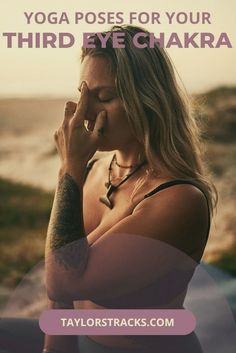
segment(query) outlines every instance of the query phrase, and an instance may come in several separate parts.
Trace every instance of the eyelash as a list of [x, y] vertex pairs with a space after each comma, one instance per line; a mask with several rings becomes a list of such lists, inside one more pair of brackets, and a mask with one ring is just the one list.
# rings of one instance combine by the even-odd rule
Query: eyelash
[[108, 102], [112, 100], [114, 98], [104, 99], [100, 99], [98, 96], [98, 101], [102, 103]]
[[[107, 103], [114, 99], [114, 97], [113, 97], [106, 99], [100, 99], [98, 96], [97, 98], [100, 103]], [[78, 90], [81, 95], [81, 91], [79, 88]]]

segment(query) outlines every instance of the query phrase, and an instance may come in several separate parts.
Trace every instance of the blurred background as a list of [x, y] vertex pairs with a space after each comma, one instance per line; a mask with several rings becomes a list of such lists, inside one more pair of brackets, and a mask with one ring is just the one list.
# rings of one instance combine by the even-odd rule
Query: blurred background
[[79, 79], [79, 57], [82, 33], [109, 29], [108, 25], [89, 25], [83, 22], [77, 25], [51, 25], [46, 23], [41, 25], [27, 25], [22, 12], [55, 11], [59, 14], [66, 10], [72, 20], [75, 11], [90, 12], [109, 11], [126, 13], [130, 11], [145, 12], [183, 11], [188, 12], [207, 11], [211, 13], [212, 24], [181, 25], [175, 24], [168, 27], [163, 15], [163, 25], [142, 25], [153, 32], [212, 32], [216, 34], [227, 32], [233, 44], [233, 49], [169, 49], [169, 53], [185, 87], [197, 102], [199, 107], [196, 116], [204, 125], [205, 161], [219, 194], [218, 208], [213, 220], [210, 237], [204, 256], [204, 261], [222, 269], [232, 276], [236, 276], [236, 219], [235, 215], [236, 177], [236, 68], [235, 16], [236, 4], [233, 0], [227, 1], [227, 6], [220, 2], [199, 0], [196, 5], [187, 1], [168, 1], [160, 5], [155, 1], [146, 1], [144, 6], [136, 4], [135, 8], [123, 0], [116, 5], [104, 0], [87, 7], [86, 2], [70, 1], [70, 7], [63, 1], [57, 1], [55, 5], [46, 3], [41, 6], [26, 0], [20, 2], [15, 1], [0, 3], [0, 32], [72, 32], [78, 39], [78, 46], [66, 49], [7, 49], [5, 40], [0, 39], [1, 60], [0, 67], [0, 236], [0, 304], [28, 271], [43, 258], [46, 230], [52, 202], [54, 188], [56, 184], [59, 161], [54, 147], [53, 134], [63, 118], [63, 109], [66, 100], [77, 100], [77, 90]]

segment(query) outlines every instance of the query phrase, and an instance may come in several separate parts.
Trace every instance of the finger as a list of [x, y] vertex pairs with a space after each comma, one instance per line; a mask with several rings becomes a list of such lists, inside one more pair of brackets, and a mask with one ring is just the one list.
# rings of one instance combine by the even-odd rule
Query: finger
[[64, 113], [64, 117], [63, 124], [66, 123], [67, 123], [67, 121], [71, 119], [74, 115], [77, 107], [77, 104], [75, 102], [69, 101], [67, 102], [66, 103]]
[[88, 88], [86, 82], [83, 82], [82, 85], [81, 90], [81, 94], [80, 99], [77, 105], [77, 108], [74, 115], [74, 120], [77, 122], [84, 122], [86, 115], [86, 114], [88, 107]]
[[102, 110], [98, 115], [96, 119], [96, 121], [92, 134], [92, 136], [99, 139], [104, 137], [106, 131], [107, 121], [107, 114], [105, 110]]

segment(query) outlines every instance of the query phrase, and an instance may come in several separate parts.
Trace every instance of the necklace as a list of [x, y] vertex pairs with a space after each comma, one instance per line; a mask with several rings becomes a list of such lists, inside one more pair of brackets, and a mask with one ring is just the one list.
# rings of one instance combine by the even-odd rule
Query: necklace
[[113, 204], [111, 200], [110, 199], [111, 194], [114, 192], [124, 183], [135, 173], [146, 163], [146, 160], [145, 160], [134, 168], [134, 170], [124, 177], [117, 185], [113, 185], [111, 181], [111, 177], [112, 167], [113, 162], [116, 161], [116, 155], [114, 155], [111, 161], [110, 165], [108, 169], [108, 182], [105, 183], [106, 188], [108, 189], [106, 194], [100, 197], [99, 200], [101, 203], [105, 204], [108, 208], [112, 209], [113, 208]]

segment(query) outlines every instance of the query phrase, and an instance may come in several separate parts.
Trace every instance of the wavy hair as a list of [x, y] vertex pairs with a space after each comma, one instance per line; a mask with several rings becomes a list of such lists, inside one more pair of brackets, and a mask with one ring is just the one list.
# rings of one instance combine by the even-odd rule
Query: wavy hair
[[[200, 130], [193, 113], [191, 101], [187, 94], [181, 90], [177, 82], [173, 66], [167, 52], [156, 43], [153, 48], [149, 48], [149, 32], [141, 27], [126, 25], [121, 26], [113, 26], [108, 32], [121, 32], [125, 34], [124, 40], [125, 48], [113, 48], [111, 35], [106, 44], [106, 48], [102, 48], [100, 40], [94, 35], [95, 48], [82, 48], [81, 61], [87, 56], [94, 56], [101, 55], [107, 58], [112, 71], [115, 75], [117, 92], [122, 101], [131, 128], [137, 139], [143, 148], [145, 157], [152, 172], [158, 172], [158, 166], [157, 157], [169, 172], [179, 178], [191, 180], [203, 191], [207, 199], [211, 212], [217, 202], [217, 193], [215, 188], [208, 178], [203, 161], [201, 150]], [[140, 37], [139, 42], [148, 44], [144, 49], [137, 48], [133, 43], [133, 36], [139, 32], [145, 32], [147, 37]], [[107, 32], [101, 32], [104, 37]]]

